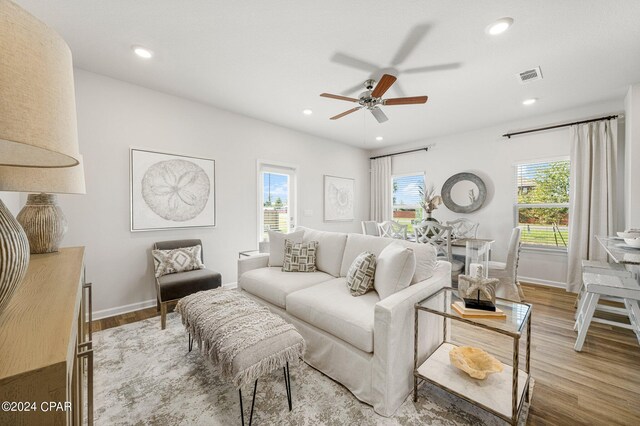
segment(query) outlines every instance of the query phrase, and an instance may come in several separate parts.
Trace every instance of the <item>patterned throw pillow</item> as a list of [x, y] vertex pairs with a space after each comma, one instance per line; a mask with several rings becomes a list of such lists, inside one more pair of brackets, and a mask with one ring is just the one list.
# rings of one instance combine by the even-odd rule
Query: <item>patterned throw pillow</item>
[[316, 272], [316, 254], [318, 242], [316, 241], [310, 241], [306, 243], [295, 243], [287, 239], [285, 242], [284, 261], [282, 271], [287, 272]]
[[351, 265], [346, 276], [346, 282], [352, 296], [359, 296], [363, 295], [374, 288], [374, 280], [376, 265], [376, 256], [372, 253], [368, 252], [364, 252], [358, 255]]
[[164, 275], [188, 271], [202, 269], [205, 267], [201, 260], [201, 245], [198, 245], [190, 247], [180, 248], [169, 250], [152, 250], [152, 254], [155, 267], [155, 276], [160, 277]]

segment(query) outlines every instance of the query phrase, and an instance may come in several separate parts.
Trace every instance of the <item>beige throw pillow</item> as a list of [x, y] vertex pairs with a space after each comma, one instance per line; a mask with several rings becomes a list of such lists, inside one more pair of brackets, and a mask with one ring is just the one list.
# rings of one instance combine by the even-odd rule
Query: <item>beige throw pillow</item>
[[201, 245], [198, 245], [190, 247], [180, 248], [169, 250], [160, 250], [156, 249], [152, 250], [152, 254], [155, 268], [155, 276], [159, 278], [164, 275], [188, 271], [202, 269], [205, 267], [201, 260]]
[[318, 242], [314, 241], [310, 241], [305, 243], [295, 243], [288, 239], [285, 241], [284, 260], [282, 268], [282, 271], [287, 272], [316, 272], [316, 255]]
[[304, 230], [301, 230], [286, 234], [278, 231], [268, 231], [269, 239], [269, 266], [276, 267], [282, 267], [284, 262], [285, 239], [289, 239], [294, 243], [301, 243], [304, 235]]
[[377, 262], [375, 274], [374, 287], [378, 294], [381, 300], [409, 286], [416, 268], [416, 263], [415, 256], [412, 249], [405, 247], [398, 243], [394, 242], [383, 249], [377, 258]]
[[363, 252], [353, 261], [346, 275], [346, 282], [352, 296], [362, 296], [374, 287], [374, 281], [376, 266], [376, 257], [373, 253], [367, 252]]

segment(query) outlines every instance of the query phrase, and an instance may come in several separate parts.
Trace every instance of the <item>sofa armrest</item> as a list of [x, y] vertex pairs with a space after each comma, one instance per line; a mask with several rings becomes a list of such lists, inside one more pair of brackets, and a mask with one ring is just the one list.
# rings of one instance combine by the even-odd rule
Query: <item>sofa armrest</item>
[[[442, 288], [451, 286], [451, 263], [444, 261], [438, 261], [432, 277], [412, 285], [378, 302], [375, 307], [374, 334], [374, 356], [372, 372], [372, 383], [376, 412], [390, 417], [401, 404], [413, 388], [414, 350], [414, 305]], [[420, 324], [421, 334], [419, 344], [418, 359], [420, 363], [442, 342], [443, 318], [432, 315], [420, 315]]]
[[259, 254], [245, 257], [241, 257], [237, 262], [237, 274], [238, 286], [240, 286], [240, 279], [241, 275], [248, 271], [255, 269], [263, 268], [268, 266], [269, 258], [269, 253], [261, 253]]

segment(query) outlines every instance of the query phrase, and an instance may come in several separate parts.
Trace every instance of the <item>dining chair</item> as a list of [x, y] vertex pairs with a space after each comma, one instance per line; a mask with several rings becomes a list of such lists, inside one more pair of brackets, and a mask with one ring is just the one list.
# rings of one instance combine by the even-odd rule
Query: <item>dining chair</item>
[[451, 239], [452, 227], [443, 225], [433, 221], [425, 221], [414, 226], [415, 241], [418, 243], [431, 244], [436, 248], [437, 256], [442, 259], [446, 260], [451, 263], [452, 269], [452, 281], [457, 283], [458, 277], [464, 268], [464, 263], [452, 257]]
[[443, 223], [444, 225], [452, 227], [452, 235], [454, 239], [459, 238], [476, 238], [479, 225], [479, 223], [470, 220], [466, 218], [460, 218], [454, 220], [448, 221]]
[[362, 221], [361, 224], [362, 228], [362, 232], [364, 235], [379, 236], [380, 236], [380, 232], [378, 228], [378, 223], [374, 221]]
[[489, 261], [489, 269], [488, 274], [489, 278], [498, 278], [500, 281], [496, 290], [496, 296], [518, 302], [524, 300], [524, 293], [517, 279], [517, 272], [520, 250], [521, 228], [515, 227], [512, 232], [508, 250], [506, 262]]
[[393, 221], [385, 221], [377, 224], [380, 236], [383, 237], [406, 240], [407, 238], [407, 225], [402, 225], [397, 222]]

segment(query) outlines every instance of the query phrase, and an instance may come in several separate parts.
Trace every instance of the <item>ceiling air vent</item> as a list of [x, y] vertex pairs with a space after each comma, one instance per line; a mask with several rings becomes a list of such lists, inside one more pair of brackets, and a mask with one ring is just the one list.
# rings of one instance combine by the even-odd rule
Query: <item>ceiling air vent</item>
[[521, 84], [523, 84], [542, 79], [542, 75], [540, 67], [536, 67], [536, 68], [531, 69], [521, 72], [518, 74], [518, 78]]

